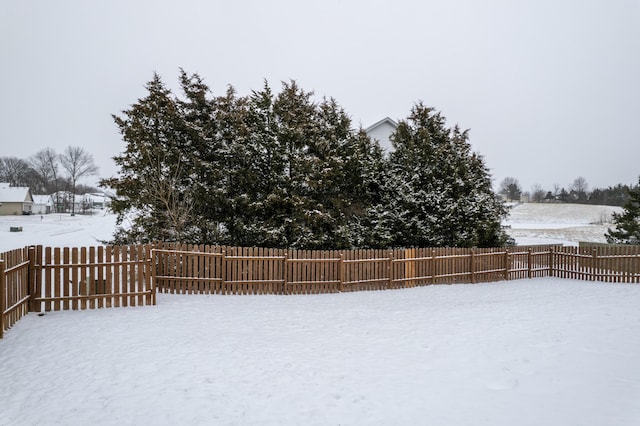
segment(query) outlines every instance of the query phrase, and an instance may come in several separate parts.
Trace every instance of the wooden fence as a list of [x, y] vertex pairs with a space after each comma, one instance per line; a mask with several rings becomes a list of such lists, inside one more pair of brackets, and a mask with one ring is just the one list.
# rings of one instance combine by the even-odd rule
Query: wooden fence
[[560, 247], [554, 250], [550, 265], [550, 276], [562, 278], [594, 281], [628, 283], [640, 283], [640, 246], [583, 246], [579, 247]]
[[150, 268], [150, 258], [151, 246], [146, 245], [108, 247], [58, 248], [35, 246], [14, 250], [0, 254], [0, 337], [21, 318], [29, 312], [87, 309], [110, 307], [145, 305], [155, 304], [155, 289]]
[[323, 251], [183, 245], [171, 244], [158, 244], [152, 251], [154, 282], [158, 291], [167, 293], [228, 294], [309, 294], [405, 288], [433, 284], [472, 283], [547, 276], [549, 271], [549, 256], [553, 246], [533, 246], [508, 250], [504, 248], [474, 249], [433, 248], [421, 249]]
[[152, 272], [150, 268], [150, 245], [133, 245], [129, 246], [106, 246], [74, 248], [35, 247], [35, 279], [31, 310], [39, 312], [43, 309], [47, 311], [90, 309], [108, 307], [120, 307], [155, 304], [155, 288], [152, 282]]
[[29, 276], [31, 263], [28, 256], [29, 250], [25, 249], [16, 249], [0, 254], [0, 338], [3, 337], [4, 331], [12, 327], [15, 323], [29, 312], [30, 291], [29, 286], [30, 281]]
[[420, 249], [321, 251], [184, 245], [159, 243], [152, 245], [144, 245], [71, 248], [29, 247], [0, 254], [0, 336], [28, 312], [52, 311], [147, 305], [155, 304], [156, 292], [203, 294], [310, 294], [406, 288], [434, 284], [474, 283], [551, 276], [561, 278], [624, 283], [640, 283], [640, 246], [595, 246], [584, 247], [540, 246], [478, 249], [444, 248], [424, 248]]

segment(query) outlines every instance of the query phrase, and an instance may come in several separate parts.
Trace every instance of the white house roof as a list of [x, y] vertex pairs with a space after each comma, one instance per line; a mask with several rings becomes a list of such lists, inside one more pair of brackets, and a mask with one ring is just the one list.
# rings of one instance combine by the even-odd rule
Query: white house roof
[[87, 193], [82, 196], [83, 199], [87, 201], [94, 202], [106, 202], [109, 198], [104, 194], [91, 193]]
[[51, 196], [52, 195], [33, 195], [33, 200], [34, 204], [45, 205], [52, 205], [53, 203]]
[[398, 127], [398, 123], [390, 118], [386, 117], [363, 130], [367, 133], [368, 133], [384, 125], [389, 125], [394, 128], [394, 129]]
[[387, 152], [391, 152], [393, 149], [393, 145], [390, 139], [391, 135], [396, 131], [398, 125], [395, 121], [388, 117], [386, 117], [381, 120], [368, 127], [364, 130], [367, 134], [372, 140], [376, 140], [380, 143], [381, 148]]
[[16, 203], [33, 202], [33, 198], [30, 191], [29, 187], [16, 187], [2, 186], [3, 184], [0, 186], [0, 203], [4, 202], [11, 203]]

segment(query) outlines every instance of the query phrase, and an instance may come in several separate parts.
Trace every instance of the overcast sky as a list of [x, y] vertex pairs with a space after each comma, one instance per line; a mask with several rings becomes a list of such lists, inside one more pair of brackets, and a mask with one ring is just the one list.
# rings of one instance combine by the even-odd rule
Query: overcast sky
[[215, 95], [221, 95], [230, 83], [242, 96], [262, 87], [265, 78], [276, 92], [284, 81], [294, 79], [307, 91], [314, 91], [317, 98], [332, 97], [351, 115], [354, 125], [366, 127], [387, 116], [397, 120], [407, 117], [414, 103], [420, 100], [442, 112], [449, 124], [469, 129], [471, 146], [483, 155], [497, 185], [506, 176], [516, 177], [526, 191], [536, 182], [549, 191], [556, 183], [567, 188], [577, 176], [584, 176], [591, 188], [638, 181], [640, 163], [640, 0], [510, 0], [370, 1], [328, 0], [311, 2], [280, 0], [276, 1], [48, 0], [1, 0], [0, 5], [0, 156], [28, 157], [46, 146], [61, 152], [68, 145], [81, 146], [92, 153], [105, 178], [118, 170], [110, 159], [125, 148], [112, 118], [146, 95], [144, 87], [156, 71], [170, 88], [176, 90], [179, 67], [202, 76]]

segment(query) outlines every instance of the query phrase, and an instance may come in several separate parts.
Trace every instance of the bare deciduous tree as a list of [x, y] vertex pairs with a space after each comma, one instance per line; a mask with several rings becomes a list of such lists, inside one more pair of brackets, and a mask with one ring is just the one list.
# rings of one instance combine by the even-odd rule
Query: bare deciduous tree
[[93, 156], [80, 147], [76, 147], [68, 146], [65, 150], [59, 157], [61, 165], [67, 173], [72, 187], [73, 200], [72, 203], [72, 215], [75, 215], [75, 200], [76, 184], [79, 178], [93, 175], [97, 175], [99, 168], [94, 164]]
[[30, 169], [28, 164], [24, 160], [14, 157], [0, 157], [0, 181], [8, 183], [12, 186], [28, 186], [28, 177]]
[[150, 195], [155, 202], [164, 208], [164, 214], [169, 227], [170, 239], [178, 242], [182, 242], [186, 231], [193, 222], [194, 218], [194, 201], [188, 192], [182, 191], [180, 182], [183, 178], [183, 168], [179, 157], [176, 168], [163, 170], [162, 164], [165, 161], [158, 162], [157, 166], [150, 169], [152, 178], [154, 183], [150, 189]]
[[572, 197], [575, 201], [582, 202], [586, 202], [587, 198], [588, 185], [586, 179], [581, 176], [576, 178], [571, 186], [571, 193]]
[[38, 176], [40, 183], [37, 192], [50, 193], [59, 191], [58, 184], [58, 172], [59, 162], [57, 154], [53, 148], [45, 148], [30, 157], [28, 161], [30, 166]]
[[531, 192], [531, 201], [539, 203], [543, 201], [545, 198], [546, 193], [542, 187], [541, 185], [537, 183], [533, 185]]

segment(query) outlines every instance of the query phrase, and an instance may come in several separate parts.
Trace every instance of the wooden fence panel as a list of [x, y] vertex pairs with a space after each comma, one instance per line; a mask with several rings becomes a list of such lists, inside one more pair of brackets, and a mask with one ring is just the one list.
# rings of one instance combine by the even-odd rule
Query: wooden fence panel
[[44, 253], [40, 248], [36, 268], [36, 276], [42, 276], [41, 280], [35, 280], [36, 290], [34, 300], [36, 306], [42, 304], [46, 311], [144, 305], [155, 303], [155, 290], [148, 269], [149, 249], [146, 245], [117, 247], [45, 248]]
[[30, 296], [29, 273], [30, 265], [28, 248], [11, 250], [0, 254], [0, 338], [2, 338], [4, 331], [12, 327], [18, 321], [29, 312]]

